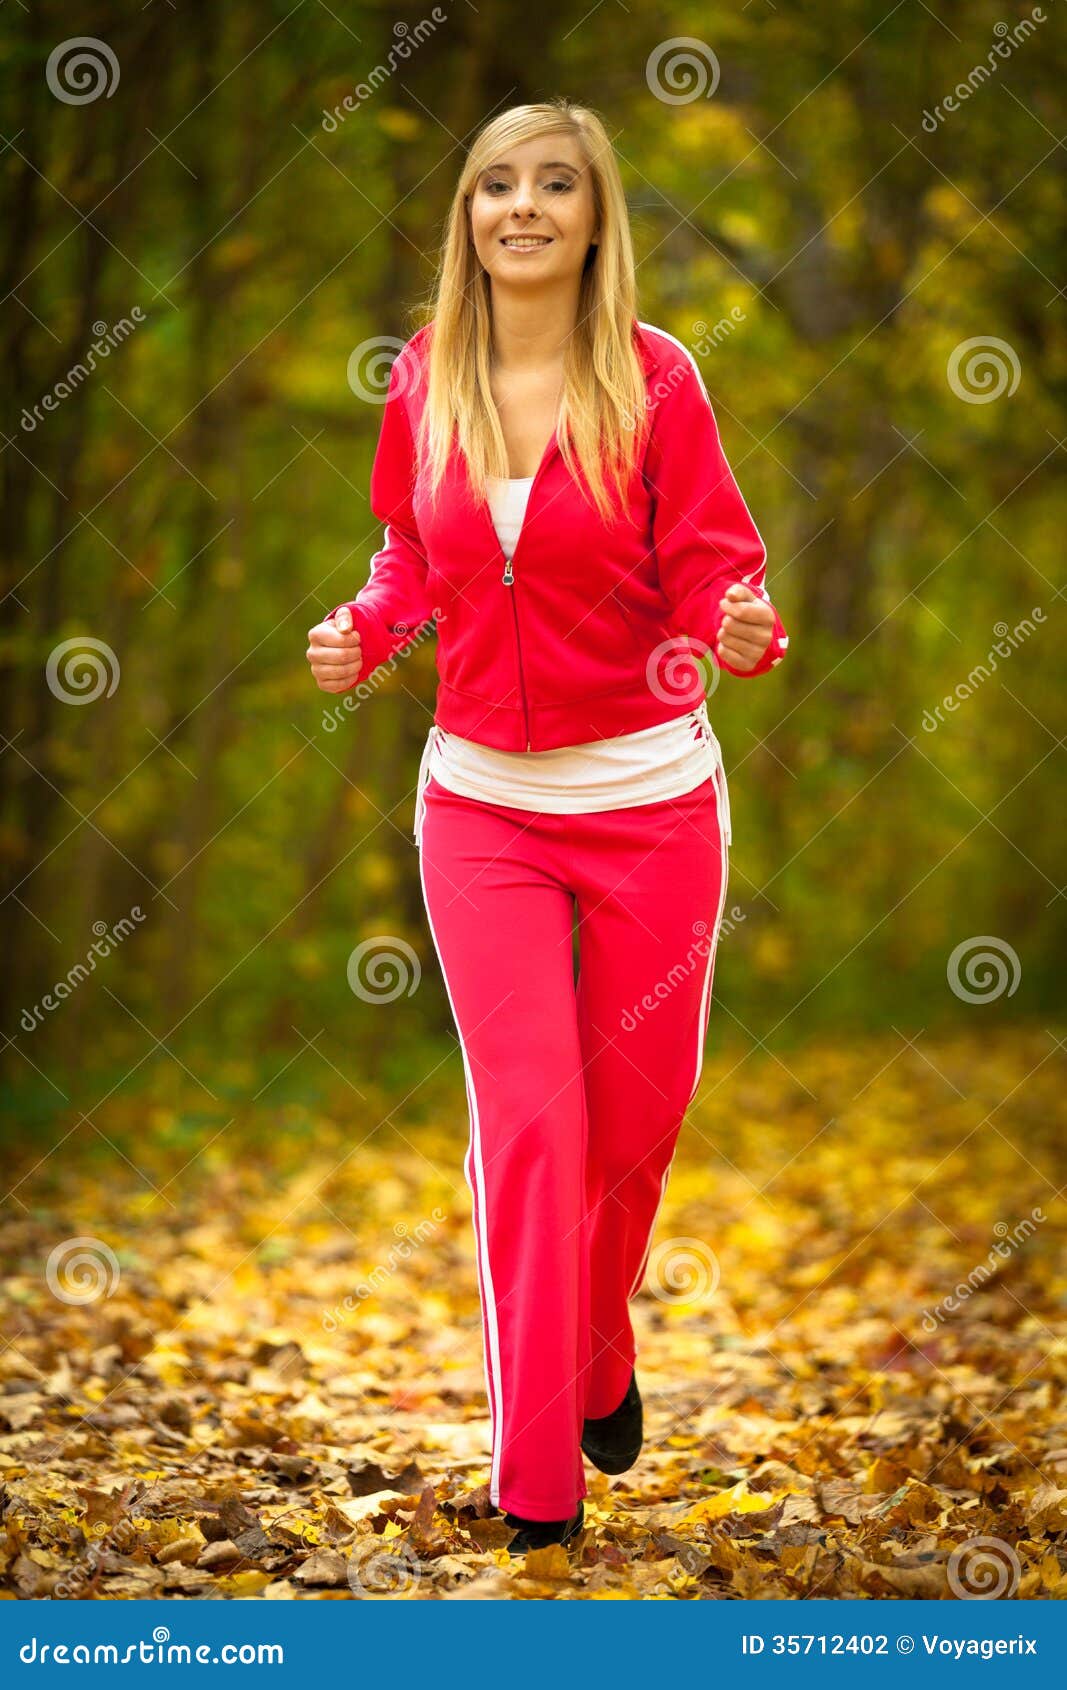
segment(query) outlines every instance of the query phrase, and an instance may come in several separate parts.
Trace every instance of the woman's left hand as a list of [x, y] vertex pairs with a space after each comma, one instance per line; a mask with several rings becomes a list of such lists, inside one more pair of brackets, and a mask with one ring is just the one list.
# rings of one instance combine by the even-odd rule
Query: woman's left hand
[[733, 583], [720, 601], [720, 607], [724, 612], [716, 648], [716, 655], [737, 670], [746, 671], [755, 668], [770, 644], [775, 621], [773, 608], [743, 583]]

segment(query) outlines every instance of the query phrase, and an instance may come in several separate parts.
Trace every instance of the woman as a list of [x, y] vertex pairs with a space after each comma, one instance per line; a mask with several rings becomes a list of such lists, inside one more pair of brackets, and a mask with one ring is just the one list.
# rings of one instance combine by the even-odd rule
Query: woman
[[[788, 638], [764, 588], [765, 549], [726, 462], [699, 369], [681, 341], [636, 319], [633, 254], [620, 175], [604, 126], [589, 109], [563, 101], [513, 108], [492, 119], [475, 138], [450, 210], [433, 318], [406, 343], [393, 365], [371, 482], [371, 506], [387, 528], [366, 586], [309, 633], [308, 659], [321, 689], [340, 693], [367, 679], [436, 623], [439, 688], [415, 803], [424, 902], [463, 1052], [471, 1124], [465, 1172], [472, 1196], [492, 1443], [489, 1495], [515, 1529], [510, 1553], [573, 1537], [584, 1522], [582, 1452], [606, 1473], [626, 1471], [642, 1447], [642, 1411], [628, 1303], [640, 1285], [681, 1122], [699, 1080], [727, 877], [729, 794], [692, 647], [735, 675], [760, 675], [782, 659]], [[575, 979], [572, 940], [576, 913], [581, 966]]]

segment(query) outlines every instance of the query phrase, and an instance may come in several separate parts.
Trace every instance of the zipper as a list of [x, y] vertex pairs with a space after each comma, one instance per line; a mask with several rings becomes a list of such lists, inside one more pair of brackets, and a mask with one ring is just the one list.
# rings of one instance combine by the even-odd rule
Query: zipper
[[497, 545], [497, 550], [505, 565], [502, 580], [503, 584], [510, 589], [516, 639], [518, 669], [527, 751], [532, 749], [529, 709], [522, 654], [520, 626], [515, 591], [515, 579], [513, 565], [526, 530], [535, 492], [543, 470], [558, 448], [557, 435], [554, 431], [535, 473], [527, 499], [526, 510], [511, 558], [506, 557], [500, 544], [499, 537], [491, 520], [489, 526]]
[[520, 689], [522, 700], [524, 725], [526, 734], [526, 750], [531, 751], [530, 725], [528, 703], [525, 683], [517, 603], [514, 591], [514, 577], [511, 559], [505, 559], [506, 565], [502, 584], [512, 589], [511, 598], [516, 637]]

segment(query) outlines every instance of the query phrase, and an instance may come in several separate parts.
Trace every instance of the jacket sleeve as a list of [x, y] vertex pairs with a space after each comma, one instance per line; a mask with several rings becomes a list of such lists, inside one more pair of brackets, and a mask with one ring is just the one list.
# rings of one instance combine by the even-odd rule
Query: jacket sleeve
[[718, 603], [732, 583], [742, 582], [770, 605], [765, 583], [766, 549], [725, 458], [711, 404], [699, 369], [687, 352], [679, 349], [677, 365], [670, 371], [672, 389], [657, 407], [647, 447], [645, 473], [653, 495], [652, 531], [661, 586], [671, 605], [673, 628], [698, 642], [701, 656], [710, 654], [717, 665], [742, 678], [763, 674], [783, 660], [789, 638], [776, 609], [770, 644], [753, 670], [738, 670], [720, 659], [715, 650], [724, 614]]
[[[428, 591], [428, 564], [413, 511], [412, 492], [415, 475], [415, 453], [411, 425], [404, 397], [412, 369], [402, 349], [392, 366], [379, 439], [370, 477], [370, 502], [373, 513], [385, 526], [383, 543], [371, 560], [369, 580], [347, 604], [362, 643], [363, 663], [357, 685], [365, 680], [383, 663], [410, 643], [435, 613]], [[335, 617], [339, 605], [326, 618]]]

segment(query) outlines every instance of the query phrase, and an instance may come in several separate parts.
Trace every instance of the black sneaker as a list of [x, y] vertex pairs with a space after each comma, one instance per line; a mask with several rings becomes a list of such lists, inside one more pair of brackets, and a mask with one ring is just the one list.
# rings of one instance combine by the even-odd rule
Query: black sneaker
[[643, 1445], [643, 1406], [634, 1370], [625, 1395], [617, 1409], [607, 1416], [584, 1420], [581, 1450], [595, 1466], [604, 1473], [614, 1475], [627, 1470], [637, 1459]]
[[565, 1544], [575, 1537], [584, 1524], [584, 1503], [579, 1500], [576, 1514], [567, 1520], [557, 1521], [528, 1520], [507, 1511], [503, 1516], [506, 1525], [517, 1528], [516, 1534], [507, 1545], [509, 1555], [513, 1557], [524, 1555], [530, 1550], [542, 1548], [558, 1542]]

